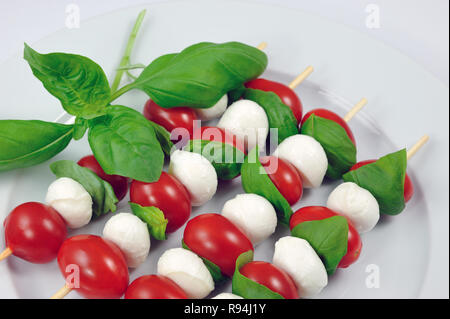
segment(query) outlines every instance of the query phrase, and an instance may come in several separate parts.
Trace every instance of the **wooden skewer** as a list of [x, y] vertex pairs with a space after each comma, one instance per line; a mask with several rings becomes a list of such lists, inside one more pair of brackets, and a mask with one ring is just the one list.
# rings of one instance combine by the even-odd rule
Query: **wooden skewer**
[[362, 109], [368, 102], [366, 98], [362, 98], [343, 118], [345, 122], [348, 122]]
[[12, 250], [8, 247], [0, 253], [0, 261], [2, 261], [2, 260], [7, 258], [8, 257], [12, 254]]
[[66, 295], [72, 291], [72, 288], [68, 287], [67, 284], [66, 284], [53, 295], [50, 299], [63, 299]]
[[428, 135], [424, 135], [412, 148], [407, 151], [407, 160], [409, 161], [423, 145], [429, 140], [429, 136]]
[[268, 45], [267, 42], [261, 42], [256, 48], [260, 50], [264, 50], [267, 46]]
[[304, 81], [314, 70], [314, 69], [312, 66], [308, 66], [305, 70], [294, 79], [288, 86], [289, 88], [294, 89]]

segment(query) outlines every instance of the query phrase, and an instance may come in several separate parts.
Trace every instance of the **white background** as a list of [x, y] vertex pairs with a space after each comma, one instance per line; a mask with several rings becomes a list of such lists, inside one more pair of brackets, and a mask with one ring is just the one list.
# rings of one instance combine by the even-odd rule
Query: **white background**
[[[294, 8], [326, 17], [336, 22], [342, 23], [378, 39], [406, 54], [442, 81], [448, 85], [449, 81], [449, 0], [255, 0], [254, 2], [270, 3]], [[0, 63], [14, 53], [21, 50], [24, 42], [32, 43], [57, 30], [65, 27], [66, 13], [67, 4], [77, 4], [80, 9], [81, 22], [86, 19], [121, 8], [145, 3], [161, 2], [165, 0], [30, 0], [18, 0], [10, 1], [2, 0], [0, 4]], [[379, 6], [380, 12], [380, 28], [370, 29], [365, 25], [368, 14], [366, 10], [368, 4], [375, 4]]]

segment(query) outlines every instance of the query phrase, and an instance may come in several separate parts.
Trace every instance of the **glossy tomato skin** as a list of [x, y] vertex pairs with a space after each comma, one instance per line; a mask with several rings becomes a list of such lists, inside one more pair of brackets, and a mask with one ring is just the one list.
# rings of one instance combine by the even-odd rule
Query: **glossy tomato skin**
[[156, 275], [146, 275], [138, 278], [133, 281], [128, 288], [125, 294], [125, 299], [188, 299], [188, 297], [184, 291], [174, 282], [170, 279], [164, 276]]
[[[265, 169], [269, 177], [273, 183], [286, 200], [288, 201], [290, 205], [293, 205], [301, 199], [303, 192], [303, 186], [302, 181], [300, 175], [295, 167], [289, 163], [277, 157], [273, 156], [266, 156], [260, 158], [260, 162]], [[268, 168], [273, 165], [277, 165], [277, 169], [272, 171]]]
[[317, 115], [316, 116], [324, 118], [335, 122], [345, 129], [346, 132], [348, 136], [355, 146], [356, 142], [353, 134], [350, 128], [346, 122], [340, 116], [333, 112], [329, 110], [321, 108], [316, 109], [312, 110], [311, 111], [305, 114], [301, 122], [302, 126], [306, 120], [313, 114]]
[[210, 213], [197, 216], [189, 221], [186, 226], [183, 239], [184, 243], [195, 253], [201, 257], [205, 258], [219, 267], [224, 275], [231, 277], [234, 273], [236, 260], [241, 254], [250, 250], [254, 250], [250, 241], [238, 228], [222, 215]]
[[219, 142], [224, 143], [231, 145], [245, 154], [245, 147], [244, 143], [240, 140], [233, 134], [221, 128], [209, 126], [203, 126], [199, 130], [195, 129], [194, 134], [192, 138], [194, 140], [202, 140]]
[[[318, 206], [307, 206], [309, 207], [304, 207], [298, 210], [291, 216], [290, 222], [290, 226], [291, 232], [294, 227], [303, 222], [307, 221], [320, 220], [339, 215], [337, 213], [331, 210], [326, 207]], [[347, 219], [349, 228], [348, 235], [348, 239], [347, 252], [338, 265], [339, 268], [346, 268], [358, 260], [362, 247], [362, 242], [359, 234], [350, 221]]]
[[273, 92], [280, 97], [283, 103], [287, 105], [292, 111], [298, 123], [302, 120], [303, 107], [301, 101], [296, 93], [291, 89], [287, 86], [281, 83], [261, 78], [259, 78], [245, 83], [246, 88], [256, 89], [268, 92]]
[[[406, 204], [412, 197], [414, 193], [414, 187], [412, 181], [407, 173], [406, 173], [405, 177], [404, 188], [404, 198]], [[350, 171], [355, 170], [365, 165], [376, 162], [376, 160], [367, 160], [356, 163], [354, 166], [350, 167]]]
[[64, 241], [67, 235], [67, 229], [63, 219], [56, 210], [49, 206], [36, 202], [28, 202], [18, 206], [9, 214], [4, 223], [5, 233], [5, 240], [6, 246], [10, 248], [14, 255], [30, 262], [39, 264], [49, 262], [56, 258], [60, 247]]
[[246, 277], [266, 287], [282, 296], [286, 299], [298, 299], [299, 297], [297, 288], [294, 282], [290, 276], [285, 272], [281, 269], [270, 263], [261, 261], [254, 261], [244, 265], [240, 270], [240, 273]]
[[[172, 132], [175, 128], [184, 128], [189, 132], [189, 136], [193, 136], [194, 125], [194, 121], [198, 119], [194, 109], [186, 107], [166, 108], [161, 107], [151, 100], [148, 100], [145, 105], [143, 113], [146, 118], [164, 127], [168, 132]], [[180, 141], [180, 138], [176, 139]]]
[[163, 171], [158, 181], [151, 183], [146, 183], [134, 180], [131, 184], [130, 191], [130, 198], [131, 202], [144, 206], [154, 206], [158, 208], [163, 212], [165, 217], [168, 221], [166, 233], [172, 233], [184, 225], [189, 218], [191, 213], [191, 202], [189, 194], [185, 187], [173, 176]]
[[[63, 244], [58, 254], [58, 262], [60, 270], [65, 278], [76, 274], [72, 267], [78, 267], [79, 271], [79, 287], [74, 287], [83, 297], [91, 299], [116, 299], [121, 297], [125, 292], [128, 286], [129, 280], [129, 275], [127, 265], [124, 257], [119, 247], [110, 241], [94, 235], [77, 235], [66, 240]], [[70, 285], [77, 282], [74, 280], [70, 280]]]
[[89, 169], [92, 171], [102, 179], [107, 182], [112, 186], [116, 196], [120, 202], [126, 195], [128, 191], [128, 179], [125, 177], [117, 175], [110, 175], [106, 174], [94, 156], [95, 155], [89, 155], [82, 158], [78, 161], [78, 165]]

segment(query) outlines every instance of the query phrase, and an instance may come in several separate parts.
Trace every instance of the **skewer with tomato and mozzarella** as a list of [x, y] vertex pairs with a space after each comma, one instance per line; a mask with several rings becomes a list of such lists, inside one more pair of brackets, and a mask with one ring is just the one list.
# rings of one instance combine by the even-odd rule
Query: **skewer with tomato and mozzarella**
[[367, 100], [363, 98], [342, 118], [332, 111], [325, 109], [315, 109], [305, 114], [301, 122], [300, 133], [315, 138], [322, 146], [327, 156], [328, 162], [328, 166], [326, 172], [327, 177], [333, 179], [340, 179], [356, 162], [356, 144], [354, 136], [350, 128], [347, 123], [354, 117], [356, 113], [360, 111], [365, 104], [367, 104]]
[[364, 161], [357, 164], [347, 173], [343, 177], [344, 183], [338, 186], [329, 196], [327, 206], [331, 209], [345, 216], [351, 220], [360, 233], [370, 231], [378, 221], [380, 214], [396, 215], [402, 212], [407, 202], [411, 199], [413, 192], [412, 182], [406, 172], [407, 162], [428, 140], [428, 136], [424, 135], [408, 152], [405, 149], [386, 155], [375, 161]]

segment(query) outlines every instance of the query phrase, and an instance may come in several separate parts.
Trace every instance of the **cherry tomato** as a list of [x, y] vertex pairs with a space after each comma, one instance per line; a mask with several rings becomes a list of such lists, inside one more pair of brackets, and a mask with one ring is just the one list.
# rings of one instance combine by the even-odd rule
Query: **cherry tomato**
[[[291, 230], [296, 226], [301, 223], [307, 221], [320, 220], [328, 218], [339, 215], [326, 207], [318, 206], [307, 206], [309, 207], [304, 207], [296, 211], [292, 216], [290, 220], [290, 228]], [[338, 265], [339, 268], [346, 268], [358, 260], [362, 247], [362, 242], [359, 234], [350, 221], [347, 219], [349, 228], [348, 235], [348, 239], [347, 252]]]
[[12, 253], [18, 257], [33, 263], [46, 263], [51, 261], [56, 258], [60, 247], [67, 236], [67, 229], [63, 219], [56, 210], [49, 206], [35, 202], [30, 202], [17, 206], [8, 216], [4, 222], [6, 246], [11, 249]]
[[260, 284], [281, 295], [286, 299], [298, 299], [299, 297], [297, 288], [294, 282], [290, 276], [285, 272], [281, 269], [270, 263], [261, 261], [254, 261], [244, 265], [240, 270], [240, 273], [244, 276]]
[[119, 247], [110, 241], [94, 235], [77, 235], [66, 240], [62, 245], [58, 254], [58, 262], [60, 270], [65, 278], [74, 279], [69, 282], [74, 285], [73, 289], [77, 291], [86, 298], [93, 299], [116, 299], [121, 297], [125, 292], [128, 286], [129, 280], [129, 275], [127, 265], [124, 257]]
[[307, 113], [306, 113], [301, 122], [301, 125], [303, 125], [305, 121], [309, 118], [311, 114], [315, 114], [316, 116], [331, 120], [335, 122], [345, 129], [346, 132], [351, 141], [356, 145], [355, 139], [353, 134], [350, 128], [346, 122], [340, 116], [333, 112], [326, 109], [317, 108]]
[[142, 276], [134, 280], [130, 285], [127, 290], [125, 294], [125, 299], [188, 299], [188, 297], [184, 291], [174, 282], [170, 279], [164, 276], [156, 275], [149, 275], [145, 276]]
[[[194, 121], [198, 119], [194, 109], [186, 107], [167, 108], [163, 108], [159, 106], [154, 102], [149, 99], [145, 105], [143, 113], [146, 118], [164, 127], [167, 131], [171, 132], [177, 128], [184, 128], [189, 132], [189, 136], [192, 136], [194, 128]], [[173, 135], [172, 139], [178, 141], [182, 139], [178, 137], [176, 139]]]
[[[414, 193], [414, 187], [412, 181], [407, 173], [406, 173], [405, 177], [404, 186], [404, 197], [405, 203], [409, 201], [412, 197]], [[357, 163], [349, 169], [351, 170], [349, 171], [355, 170], [359, 168], [368, 164], [376, 162], [376, 160], [366, 160]]]
[[205, 258], [218, 266], [225, 275], [231, 277], [234, 273], [236, 260], [241, 254], [250, 250], [254, 250], [250, 240], [233, 224], [227, 219], [221, 215], [212, 213], [200, 215], [190, 220], [187, 224], [184, 233], [184, 243], [195, 253], [201, 257]]
[[128, 190], [128, 179], [125, 177], [117, 175], [110, 175], [106, 174], [94, 156], [95, 155], [89, 155], [82, 158], [78, 161], [78, 165], [89, 169], [99, 176], [100, 178], [109, 183], [113, 187], [115, 194], [119, 201], [125, 197]]
[[219, 142], [224, 143], [231, 145], [245, 154], [245, 147], [244, 143], [240, 140], [233, 134], [221, 128], [208, 126], [200, 127], [200, 131], [194, 130], [194, 134], [192, 139], [198, 139], [202, 140]]
[[259, 78], [248, 82], [244, 85], [248, 88], [257, 89], [264, 91], [273, 92], [279, 96], [283, 103], [287, 105], [292, 111], [298, 123], [300, 123], [302, 117], [303, 107], [301, 102], [299, 98], [295, 92], [287, 86], [281, 83], [261, 78]]
[[185, 224], [191, 213], [191, 202], [189, 194], [185, 187], [173, 176], [163, 171], [158, 181], [151, 183], [146, 183], [134, 180], [133, 181], [130, 188], [130, 198], [131, 202], [144, 206], [154, 206], [158, 208], [163, 212], [165, 217], [168, 221], [166, 233], [171, 233], [175, 231]]
[[[303, 189], [302, 181], [300, 175], [294, 166], [287, 162], [274, 156], [266, 156], [260, 158], [260, 162], [265, 169], [269, 177], [279, 191], [283, 196], [289, 203], [291, 205], [295, 204], [302, 197]], [[270, 167], [277, 165], [277, 168], [272, 173]]]

